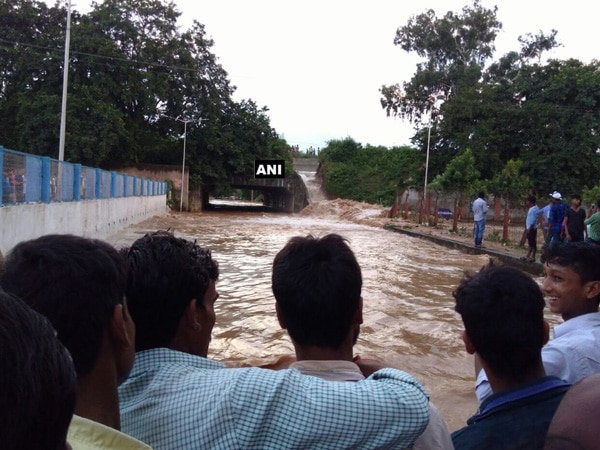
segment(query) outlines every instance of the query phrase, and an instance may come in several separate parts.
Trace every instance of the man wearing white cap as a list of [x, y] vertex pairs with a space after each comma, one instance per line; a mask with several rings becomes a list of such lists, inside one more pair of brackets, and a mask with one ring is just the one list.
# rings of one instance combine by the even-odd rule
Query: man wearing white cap
[[569, 206], [562, 202], [562, 197], [559, 191], [555, 191], [550, 194], [552, 206], [551, 206], [549, 219], [550, 235], [550, 244], [553, 244], [557, 242], [564, 242], [564, 237], [563, 224], [565, 213]]

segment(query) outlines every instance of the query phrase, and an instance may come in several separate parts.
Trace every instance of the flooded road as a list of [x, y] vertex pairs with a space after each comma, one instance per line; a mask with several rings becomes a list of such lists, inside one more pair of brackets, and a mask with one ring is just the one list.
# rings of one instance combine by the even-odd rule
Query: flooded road
[[454, 311], [454, 302], [451, 294], [465, 270], [478, 269], [488, 261], [486, 255], [469, 255], [377, 227], [356, 223], [336, 217], [331, 218], [295, 215], [219, 211], [190, 214], [169, 214], [142, 222], [108, 238], [116, 247], [126, 246], [146, 232], [169, 228], [179, 236], [197, 240], [200, 245], [210, 248], [219, 264], [221, 273], [217, 288], [221, 295], [216, 305], [217, 320], [209, 353], [210, 357], [232, 364], [262, 364], [294, 351], [285, 331], [278, 328], [270, 282], [272, 260], [291, 236], [312, 234], [318, 236], [334, 232], [347, 238], [363, 270], [364, 323], [354, 352], [363, 356], [374, 355], [414, 375], [421, 381], [444, 416], [451, 431], [461, 427], [477, 407], [473, 393], [473, 373], [472, 358], [464, 350], [461, 338], [462, 328], [460, 318]]

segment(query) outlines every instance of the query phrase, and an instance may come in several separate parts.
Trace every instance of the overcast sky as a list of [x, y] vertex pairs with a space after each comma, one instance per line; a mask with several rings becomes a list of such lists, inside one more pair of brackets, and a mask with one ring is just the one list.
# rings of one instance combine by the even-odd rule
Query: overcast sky
[[[272, 126], [292, 145], [298, 144], [301, 149], [323, 147], [328, 140], [350, 137], [364, 144], [391, 146], [409, 144], [414, 129], [410, 123], [386, 116], [380, 105], [379, 88], [385, 84], [401, 83], [412, 78], [418, 58], [393, 45], [396, 29], [405, 24], [411, 16], [433, 8], [438, 17], [450, 10], [457, 12], [471, 3], [464, 0], [302, 0], [173, 0], [182, 14], [182, 25], [186, 27], [196, 20], [205, 25], [207, 35], [214, 40], [213, 51], [237, 88], [235, 99], [249, 98], [268, 108]], [[557, 39], [564, 45], [550, 56], [563, 59], [574, 57], [586, 62], [597, 57], [598, 19], [590, 8], [591, 3], [578, 0], [556, 3], [539, 0], [481, 0], [485, 7], [499, 6], [497, 16], [504, 26], [496, 41], [496, 58], [508, 51], [519, 49], [517, 37], [524, 34], [558, 29]], [[75, 8], [81, 11], [87, 0], [77, 0]]]

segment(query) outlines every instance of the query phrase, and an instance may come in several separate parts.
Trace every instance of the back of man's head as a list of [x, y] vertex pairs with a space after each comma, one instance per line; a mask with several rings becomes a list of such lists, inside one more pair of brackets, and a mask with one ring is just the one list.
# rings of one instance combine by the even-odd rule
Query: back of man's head
[[518, 379], [538, 366], [541, 360], [541, 350], [546, 340], [546, 327], [543, 316], [543, 311], [545, 304], [541, 289], [531, 277], [514, 268], [498, 266], [483, 269], [475, 275], [464, 279], [453, 294], [456, 300], [455, 309], [462, 317], [466, 333], [475, 350], [494, 372], [496, 376], [508, 379]]
[[157, 231], [136, 240], [130, 247], [121, 249], [121, 253], [125, 257], [128, 269], [127, 295], [130, 311], [137, 328], [136, 341], [136, 351], [144, 350], [168, 346], [175, 336], [181, 319], [191, 300], [196, 299], [198, 307], [202, 308], [204, 296], [211, 280], [217, 281], [219, 273], [217, 262], [212, 259], [210, 250], [201, 247], [194, 242], [175, 237], [170, 231]]
[[299, 345], [339, 348], [349, 331], [360, 301], [362, 282], [361, 271], [354, 254], [343, 238], [335, 234], [330, 234], [320, 238], [310, 236], [292, 238], [276, 256], [273, 263], [272, 286], [280, 314], [293, 341]]
[[5, 450], [56, 450], [65, 448], [66, 435], [74, 410], [76, 398], [76, 376], [70, 355], [55, 336], [55, 332], [48, 320], [31, 309], [20, 300], [0, 290], [0, 447]]
[[111, 319], [115, 306], [124, 302], [126, 278], [122, 259], [116, 250], [105, 242], [69, 235], [48, 235], [33, 240], [22, 242], [15, 246], [7, 256], [0, 277], [0, 284], [7, 291], [19, 297], [32, 308], [48, 318], [56, 330], [59, 339], [71, 353], [78, 377], [87, 375], [92, 369], [100, 352], [103, 336]]

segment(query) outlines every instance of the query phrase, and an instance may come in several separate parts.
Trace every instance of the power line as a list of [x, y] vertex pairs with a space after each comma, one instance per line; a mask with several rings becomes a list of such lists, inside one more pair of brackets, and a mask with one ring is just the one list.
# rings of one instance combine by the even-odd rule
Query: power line
[[[198, 72], [198, 69], [194, 69], [187, 67], [176, 66], [152, 62], [129, 59], [118, 57], [108, 56], [70, 50], [72, 55], [86, 56], [92, 59], [97, 59], [118, 62], [122, 62], [130, 64], [135, 64], [139, 65], [178, 71]], [[62, 49], [49, 47], [33, 44], [7, 40], [0, 38], [0, 43], [12, 46], [17, 45], [50, 52], [53, 53], [60, 53], [62, 55], [63, 51]], [[10, 49], [14, 48], [6, 45], [1, 45], [5, 48]]]

